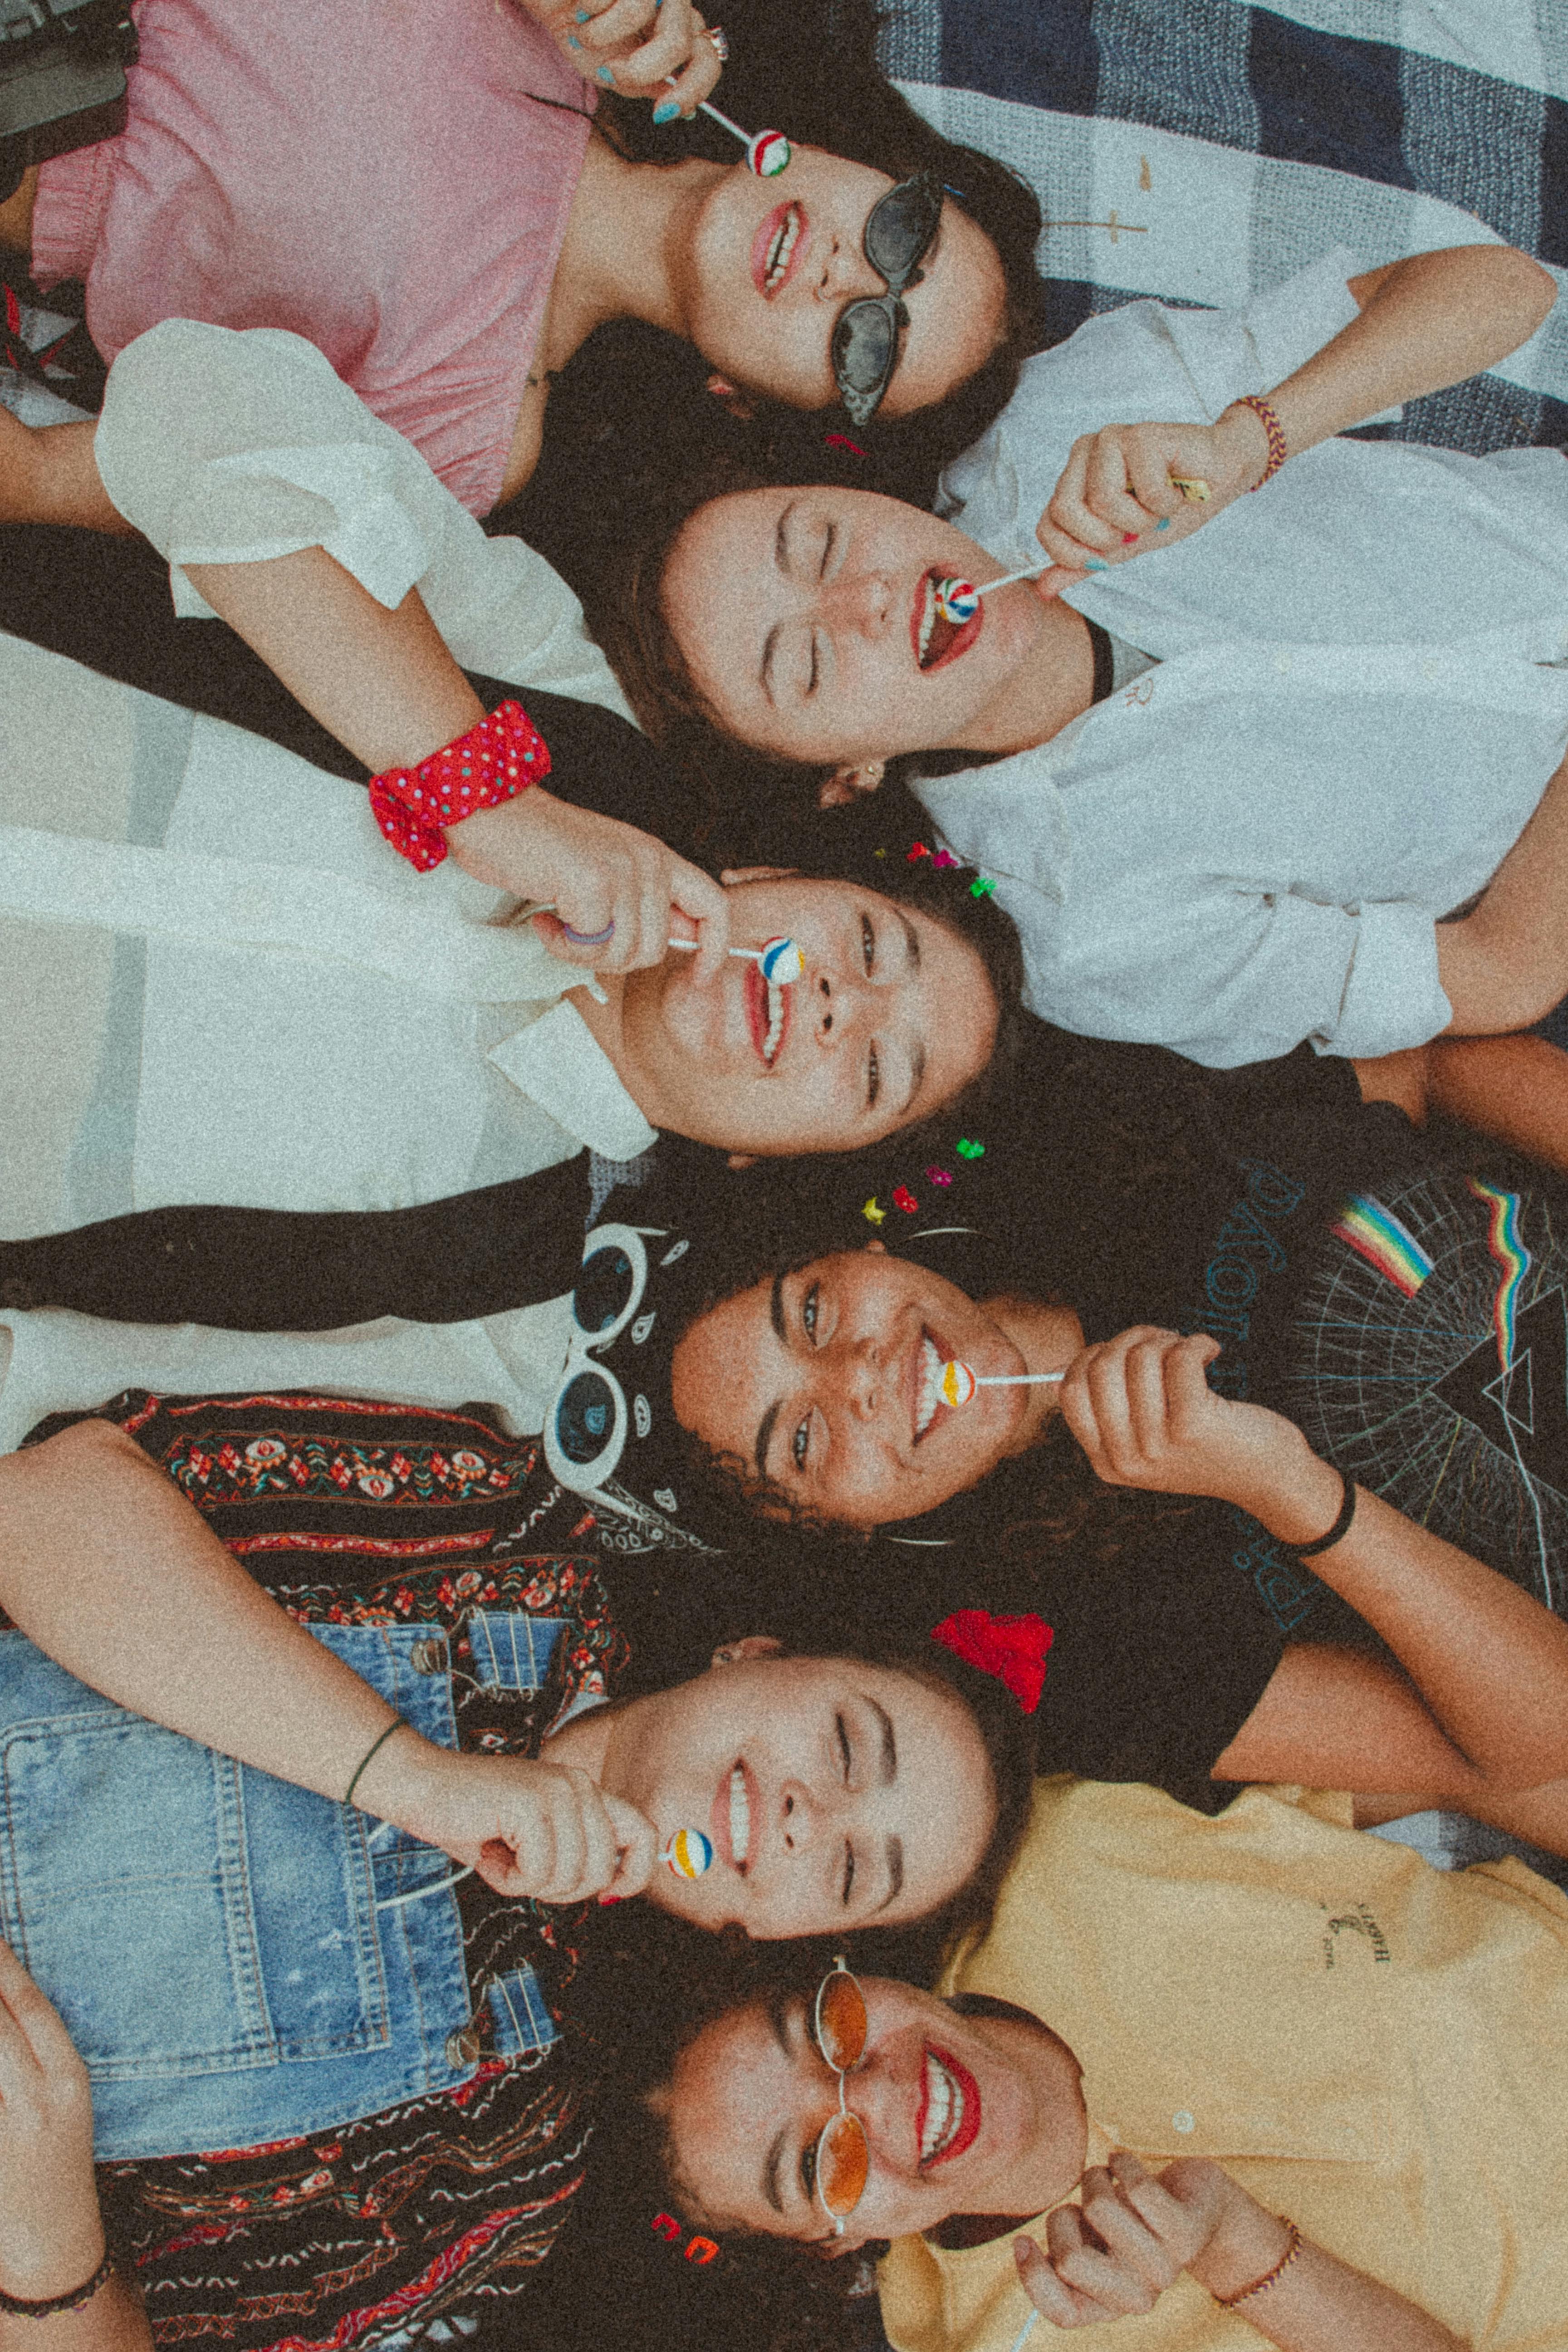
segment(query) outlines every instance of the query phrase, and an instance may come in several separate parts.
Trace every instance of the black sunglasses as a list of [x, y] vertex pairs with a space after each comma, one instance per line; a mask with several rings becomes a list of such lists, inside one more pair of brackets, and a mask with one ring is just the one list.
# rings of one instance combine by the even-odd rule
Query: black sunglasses
[[852, 299], [836, 320], [830, 349], [835, 381], [852, 422], [866, 425], [879, 405], [897, 363], [900, 331], [910, 323], [902, 296], [909, 286], [921, 281], [921, 268], [940, 226], [944, 186], [932, 173], [923, 171], [890, 189], [870, 210], [863, 237], [864, 255], [889, 289], [883, 297]]

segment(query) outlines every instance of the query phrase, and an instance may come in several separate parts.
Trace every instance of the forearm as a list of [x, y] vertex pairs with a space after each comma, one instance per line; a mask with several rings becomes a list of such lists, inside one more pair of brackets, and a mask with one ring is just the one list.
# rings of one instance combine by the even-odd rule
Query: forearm
[[1445, 1037], [1433, 1041], [1427, 1051], [1427, 1099], [1431, 1108], [1562, 1172], [1568, 1173], [1568, 1054], [1542, 1036], [1515, 1034], [1479, 1038]]
[[116, 2273], [83, 2309], [42, 2320], [0, 2313], [0, 2352], [152, 2352], [153, 2340], [144, 2305], [137, 2289]]
[[1568, 762], [1565, 759], [1552, 774], [1534, 812], [1496, 873], [1475, 911], [1459, 921], [1437, 926], [1438, 975], [1454, 1012], [1449, 1034], [1493, 1034], [1527, 1027], [1568, 994]]
[[322, 548], [313, 547], [264, 562], [185, 566], [186, 574], [196, 592], [261, 657], [308, 711], [374, 772], [417, 763], [477, 724], [484, 709], [430, 619], [417, 591], [410, 590], [395, 611], [388, 611]]
[[1359, 316], [1300, 368], [1268, 393], [1292, 456], [1382, 410], [1446, 387], [1493, 365], [1533, 334], [1551, 308], [1557, 289], [1551, 275], [1525, 255], [1509, 247], [1473, 246], [1417, 255], [1352, 282], [1352, 290], [1363, 306]]
[[[1568, 1625], [1507, 1578], [1411, 1521], [1363, 1488], [1359, 1490], [1352, 1525], [1341, 1541], [1311, 1559], [1311, 1569], [1384, 1640], [1445, 1735], [1470, 1766], [1499, 1788], [1528, 1789], [1568, 1771]], [[1271, 1481], [1271, 1492], [1247, 1506], [1285, 1545], [1315, 1539], [1331, 1524], [1340, 1492], [1340, 1475], [1312, 1454], [1303, 1440], [1292, 1471]]]
[[101, 1423], [85, 1423], [0, 1464], [0, 1605], [41, 1650], [89, 1686], [161, 1725], [324, 1796], [342, 1800], [358, 1763], [395, 1716], [386, 1702], [285, 1612], [232, 1559], [193, 1507], [129, 1439]]
[[[1284, 2352], [1464, 2352], [1462, 2338], [1402, 2296], [1303, 2237], [1299, 2251], [1270, 2285], [1237, 2306], [1237, 2316]], [[1230, 2297], [1268, 2274], [1287, 2252], [1290, 2242], [1287, 2224], [1233, 2183], [1234, 2199], [1217, 2233], [1188, 2269], [1215, 2296]]]

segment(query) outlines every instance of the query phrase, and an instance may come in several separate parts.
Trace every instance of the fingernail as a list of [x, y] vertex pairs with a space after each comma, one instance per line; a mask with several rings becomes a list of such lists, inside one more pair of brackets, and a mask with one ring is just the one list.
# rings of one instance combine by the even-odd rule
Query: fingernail
[[652, 119], [655, 126], [662, 126], [678, 118], [681, 110], [678, 101], [671, 100], [662, 100], [654, 110]]
[[597, 1899], [600, 1906], [607, 1906], [619, 1903], [623, 1898], [618, 1895], [609, 1892], [605, 1892], [601, 1894]]
[[602, 65], [597, 68], [596, 79], [603, 85], [612, 87], [616, 86], [616, 76], [612, 68], [607, 65]]
[[1170, 528], [1170, 518], [1161, 518], [1156, 526], [1157, 530], [1163, 531]]
[[1140, 536], [1138, 532], [1126, 532], [1122, 535], [1121, 543], [1124, 547], [1136, 543]]
[[583, 45], [574, 35], [567, 35], [568, 45], [574, 50], [582, 54]]
[[574, 21], [579, 24], [584, 24], [590, 21], [591, 11], [580, 8], [575, 13]]
[[1094, 572], [1101, 572], [1110, 567], [1101, 560], [1087, 556], [1083, 561], [1083, 568], [1088, 571]]

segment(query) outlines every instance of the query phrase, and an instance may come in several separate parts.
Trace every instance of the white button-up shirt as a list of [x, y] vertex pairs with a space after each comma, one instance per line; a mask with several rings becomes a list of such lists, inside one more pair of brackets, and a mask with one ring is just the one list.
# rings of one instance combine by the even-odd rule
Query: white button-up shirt
[[[1023, 932], [1032, 1008], [1076, 1031], [1169, 1045], [1216, 1066], [1267, 1057], [1310, 1037], [1319, 1050], [1366, 1056], [1422, 1042], [1452, 1017], [1437, 979], [1435, 921], [1483, 887], [1529, 818], [1568, 742], [1568, 465], [1544, 449], [1476, 460], [1447, 451], [1337, 439], [1300, 456], [1256, 498], [1242, 498], [1189, 541], [1148, 552], [1068, 592], [1073, 606], [1162, 663], [1037, 751], [917, 787], [952, 849], [999, 878], [996, 896]], [[1340, 252], [1238, 313], [1184, 311], [1140, 301], [1089, 321], [1063, 346], [1030, 360], [1004, 418], [943, 478], [947, 502], [963, 527], [1008, 566], [1039, 560], [1034, 532], [1077, 436], [1110, 422], [1212, 421], [1235, 396], [1277, 383], [1354, 318], [1353, 257]]]
[[[573, 1004], [561, 1001], [584, 976], [547, 953], [510, 900], [447, 864], [422, 877], [383, 841], [363, 791], [268, 741], [106, 680], [39, 649], [0, 638], [0, 973], [10, 1014], [0, 1040], [0, 1236], [21, 1237], [146, 1207], [192, 1202], [313, 1210], [402, 1207], [535, 1171], [588, 1147], [620, 1160], [648, 1148], [655, 1135]], [[98, 440], [100, 461], [131, 517], [186, 560], [246, 560], [319, 541], [395, 604], [416, 578], [459, 656], [516, 681], [625, 708], [565, 583], [520, 541], [489, 542], [401, 439], [373, 418], [310, 348], [288, 336], [239, 336], [175, 324], [135, 345], [115, 372]]]

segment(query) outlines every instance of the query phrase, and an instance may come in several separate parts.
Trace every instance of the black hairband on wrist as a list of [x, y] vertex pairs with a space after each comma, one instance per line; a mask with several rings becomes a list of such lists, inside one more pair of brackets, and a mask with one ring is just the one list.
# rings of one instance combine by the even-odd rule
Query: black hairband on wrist
[[1353, 1481], [1341, 1470], [1342, 1491], [1341, 1507], [1333, 1524], [1325, 1535], [1309, 1543], [1293, 1545], [1289, 1548], [1300, 1560], [1308, 1559], [1326, 1551], [1341, 1541], [1351, 1527], [1356, 1507], [1357, 1488]]
[[110, 2279], [113, 2266], [112, 2255], [106, 2250], [101, 2263], [89, 2279], [74, 2290], [53, 2297], [37, 2300], [21, 2299], [0, 2289], [0, 2311], [10, 2315], [25, 2316], [40, 2320], [84, 2307]]

